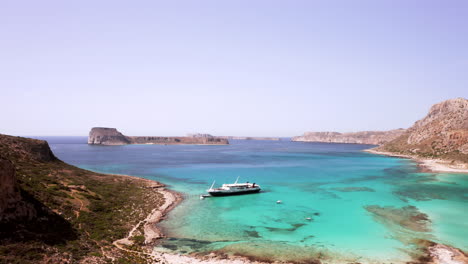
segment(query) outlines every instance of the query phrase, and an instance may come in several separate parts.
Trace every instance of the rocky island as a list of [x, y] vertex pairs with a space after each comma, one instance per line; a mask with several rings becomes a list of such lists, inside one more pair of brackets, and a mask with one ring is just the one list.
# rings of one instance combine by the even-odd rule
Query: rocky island
[[282, 140], [278, 137], [261, 137], [241, 136], [215, 136], [208, 134], [194, 133], [196, 134], [187, 134], [187, 137], [214, 137], [222, 139], [231, 140], [263, 140], [278, 141]]
[[210, 145], [229, 145], [229, 140], [212, 136], [194, 137], [196, 136], [178, 137], [147, 136], [126, 136], [121, 133], [115, 128], [97, 127], [93, 127], [90, 132], [88, 139], [88, 144], [95, 145], [116, 145], [139, 144], [159, 144], [166, 145], [187, 144]]
[[351, 132], [347, 133], [331, 132], [307, 132], [300, 136], [292, 137], [292, 141], [313, 142], [340, 143], [365, 144], [380, 145], [390, 141], [402, 135], [406, 131], [403, 129], [394, 129], [396, 130], [384, 131], [371, 131]]

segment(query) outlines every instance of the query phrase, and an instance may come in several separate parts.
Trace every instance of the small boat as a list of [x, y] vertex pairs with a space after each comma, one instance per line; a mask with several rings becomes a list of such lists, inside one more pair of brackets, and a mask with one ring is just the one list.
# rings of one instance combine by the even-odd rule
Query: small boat
[[248, 183], [250, 182], [243, 183], [238, 183], [239, 176], [235, 182], [236, 183], [230, 184], [224, 184], [220, 187], [218, 188], [214, 188], [215, 181], [207, 191], [211, 196], [218, 196], [239, 195], [244, 194], [257, 193], [261, 190], [260, 186], [255, 183]]

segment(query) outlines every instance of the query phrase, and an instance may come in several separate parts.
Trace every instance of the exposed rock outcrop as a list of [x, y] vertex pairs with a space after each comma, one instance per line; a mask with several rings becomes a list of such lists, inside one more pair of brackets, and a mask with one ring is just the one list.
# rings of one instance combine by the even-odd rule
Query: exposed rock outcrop
[[17, 180], [17, 168], [18, 164], [13, 160], [27, 160], [33, 163], [41, 164], [47, 162], [54, 162], [58, 160], [52, 152], [47, 142], [42, 140], [30, 139], [24, 140], [24, 138], [2, 135], [0, 133], [0, 219], [0, 223], [4, 224], [9, 222], [28, 221], [36, 217], [41, 209], [30, 197], [25, 197], [26, 194], [20, 189]]
[[301, 136], [293, 137], [291, 141], [317, 142], [336, 143], [344, 143], [363, 144], [367, 144], [380, 145], [390, 141], [402, 135], [406, 131], [403, 129], [394, 129], [396, 130], [384, 131], [372, 131], [352, 132], [348, 133], [330, 132], [307, 132]]
[[15, 169], [13, 163], [6, 158], [0, 157], [0, 223], [2, 222], [25, 218], [30, 219], [34, 217], [36, 212], [32, 206], [27, 203], [23, 202], [20, 192], [17, 186]]
[[431, 107], [427, 116], [417, 122], [402, 135], [378, 148], [375, 150], [402, 154], [416, 155], [422, 157], [441, 158], [456, 161], [468, 162], [468, 100], [463, 98], [452, 99], [436, 104]]
[[105, 145], [119, 145], [130, 144], [130, 140], [116, 129], [117, 128], [94, 127], [95, 128], [92, 128], [89, 134], [88, 140], [88, 144]]
[[213, 145], [225, 145], [229, 144], [229, 140], [216, 137], [210, 135], [206, 136], [172, 137], [148, 136], [126, 136], [119, 132], [117, 129], [113, 128], [96, 127], [91, 129], [88, 139], [88, 144], [101, 145], [115, 145], [138, 144], [165, 144], [169, 145], [178, 144], [190, 144]]

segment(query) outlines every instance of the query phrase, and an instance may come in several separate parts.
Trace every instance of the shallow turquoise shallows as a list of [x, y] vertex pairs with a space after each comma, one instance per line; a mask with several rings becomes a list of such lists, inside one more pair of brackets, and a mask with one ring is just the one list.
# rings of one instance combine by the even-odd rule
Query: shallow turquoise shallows
[[[228, 254], [238, 254], [267, 259], [302, 261], [317, 258], [329, 263], [347, 263], [354, 260], [363, 263], [395, 263], [408, 261], [420, 254], [421, 239], [431, 240], [468, 250], [468, 175], [423, 173], [418, 172], [416, 164], [408, 160], [370, 154], [360, 151], [373, 146], [359, 145], [291, 142], [287, 141], [232, 141], [230, 146], [188, 146], [135, 145], [110, 147], [86, 145], [82, 140], [65, 138], [47, 138], [57, 156], [65, 161], [83, 168], [101, 172], [127, 174], [157, 180], [184, 194], [185, 200], [169, 214], [168, 219], [160, 224], [169, 237], [157, 246], [159, 250], [182, 253], [218, 251]], [[217, 185], [234, 182], [239, 175], [241, 182], [248, 181], [261, 185], [263, 191], [258, 194], [200, 199], [199, 195], [204, 193], [215, 179]]]

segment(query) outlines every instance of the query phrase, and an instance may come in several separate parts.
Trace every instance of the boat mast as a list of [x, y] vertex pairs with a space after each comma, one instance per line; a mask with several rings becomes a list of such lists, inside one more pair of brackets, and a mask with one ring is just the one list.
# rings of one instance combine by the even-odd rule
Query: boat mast
[[234, 184], [237, 184], [238, 180], [239, 180], [240, 176], [238, 176]]
[[215, 182], [215, 180], [214, 180], [210, 188], [211, 190], [214, 186]]

